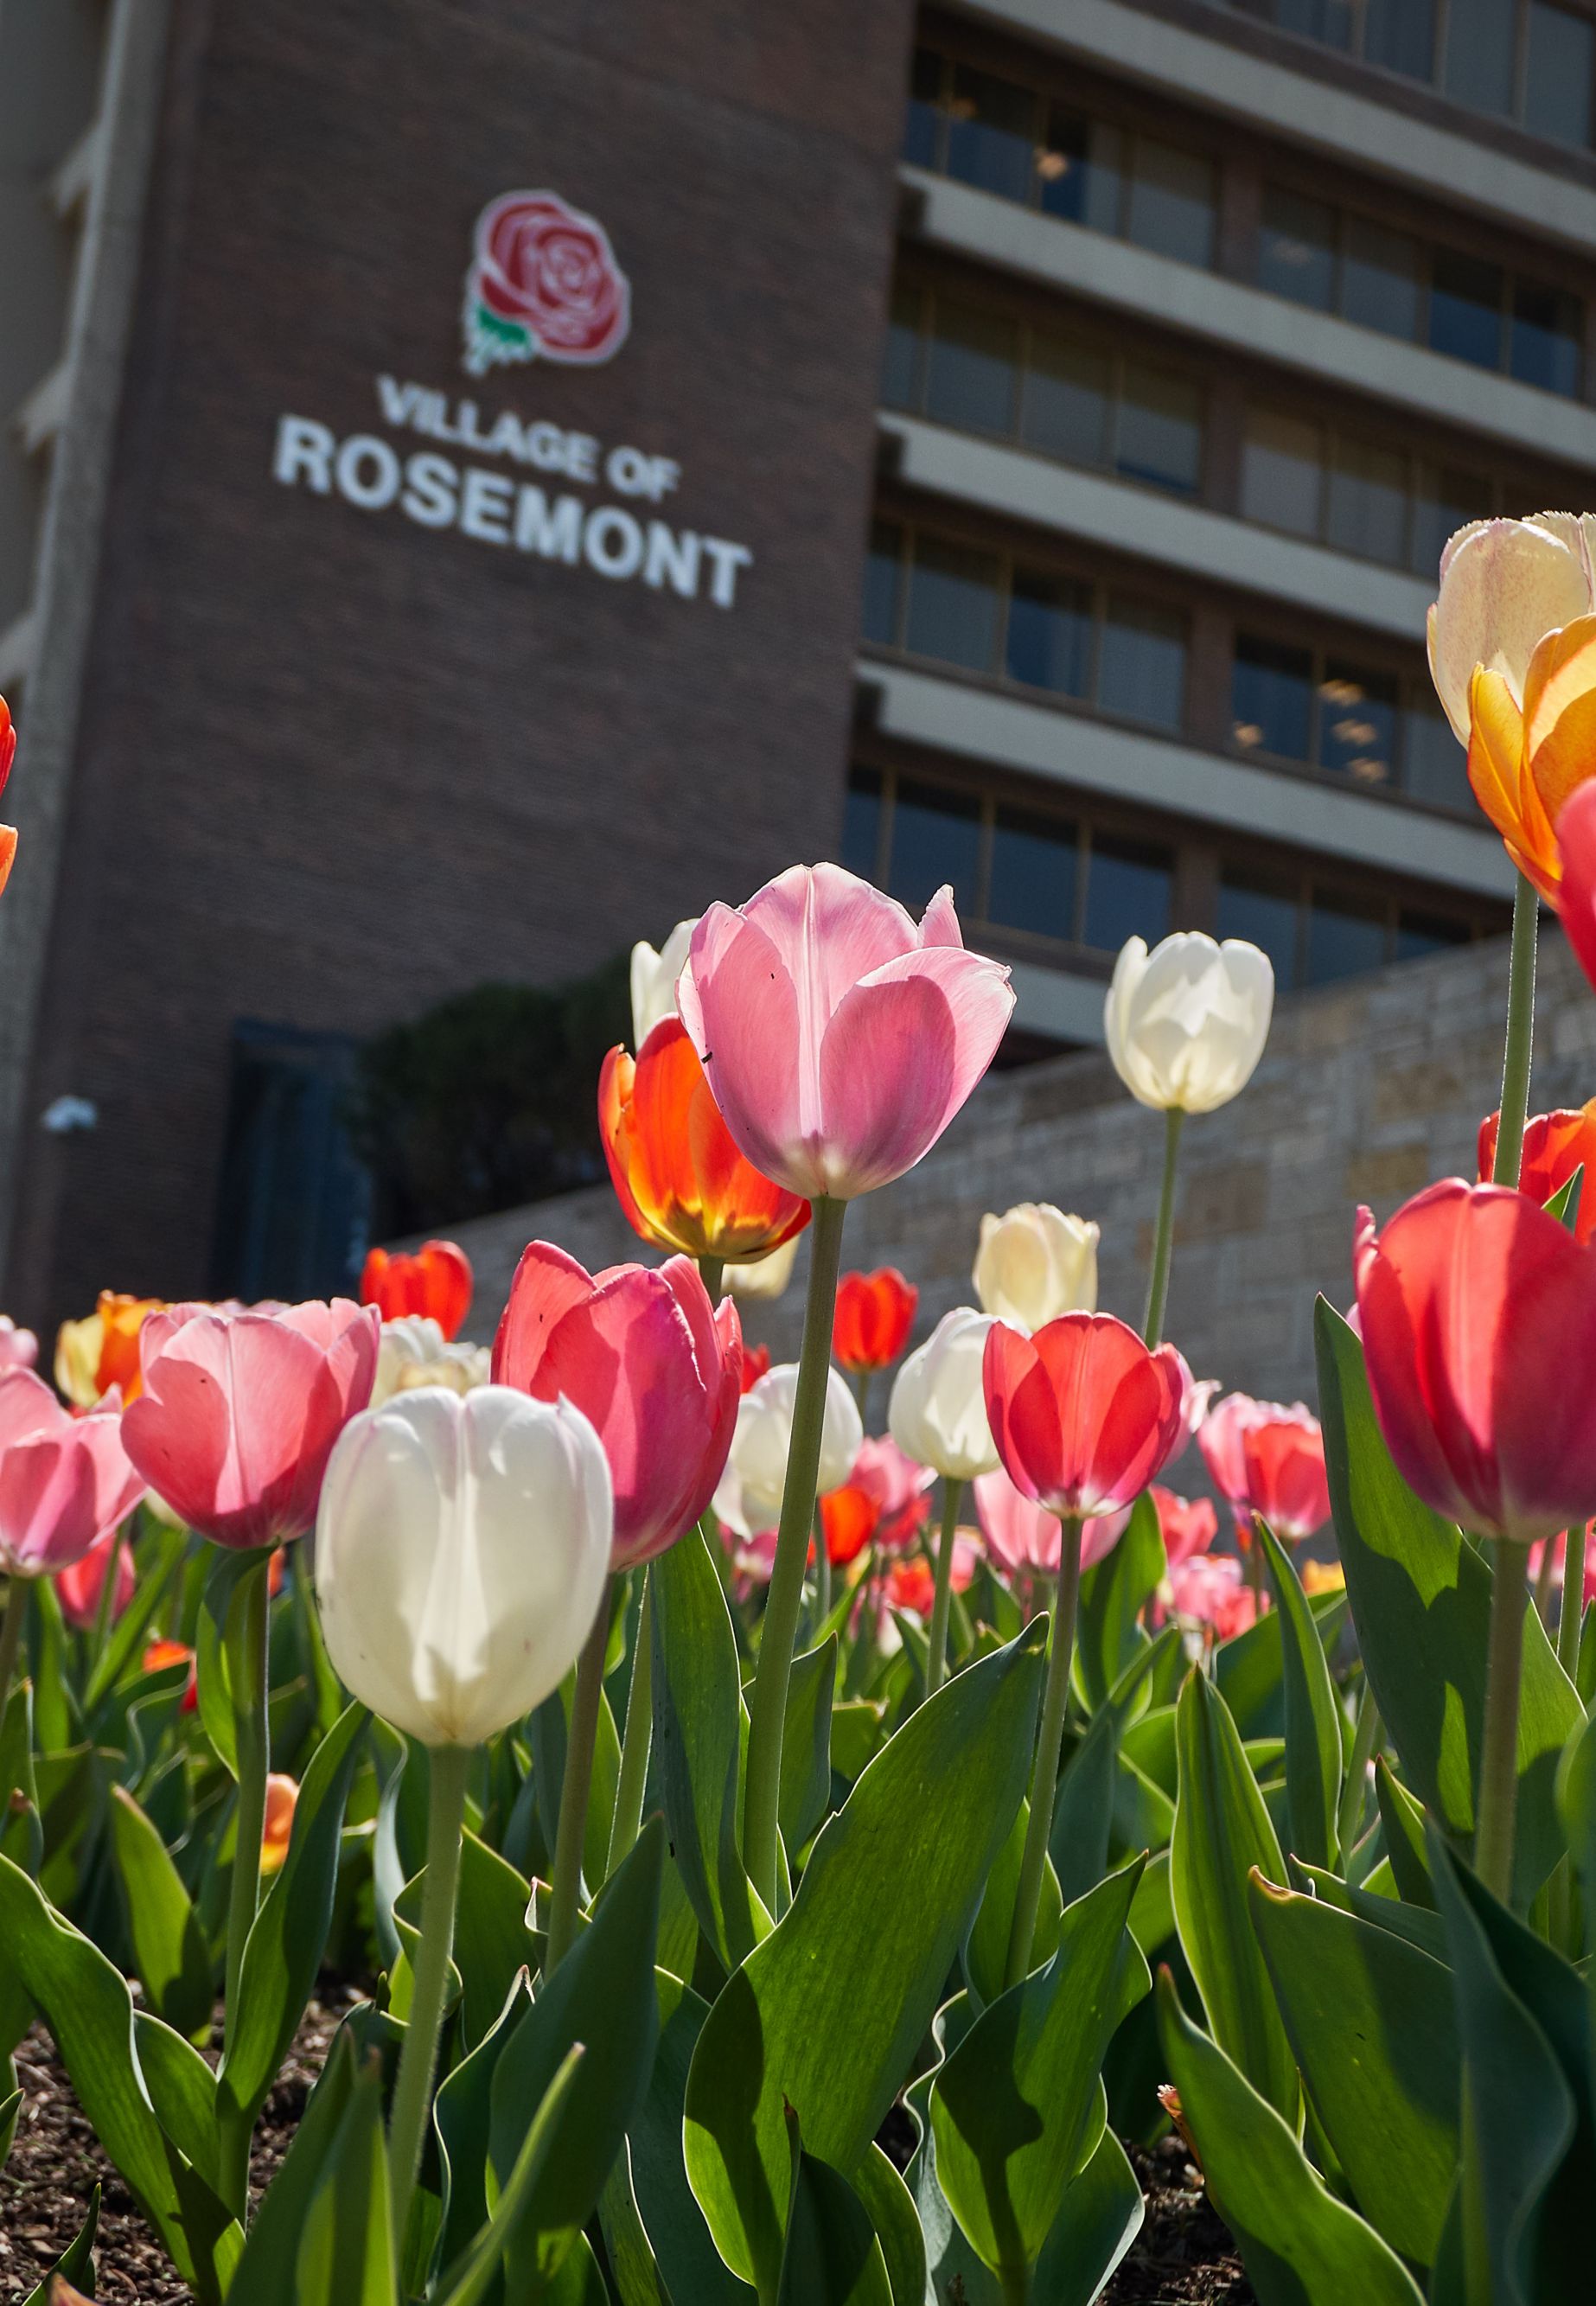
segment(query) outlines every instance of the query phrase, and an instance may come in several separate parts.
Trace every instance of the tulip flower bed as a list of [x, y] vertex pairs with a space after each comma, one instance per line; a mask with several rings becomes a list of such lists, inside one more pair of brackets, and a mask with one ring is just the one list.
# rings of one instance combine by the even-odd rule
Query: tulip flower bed
[[[203, 2305], [1010, 2306], [1257, 2298], [1265, 2306], [1560, 2306], [1588, 2295], [1596, 2103], [1588, 1976], [1596, 1944], [1596, 1639], [1585, 1624], [1596, 1485], [1596, 1282], [1590, 1113], [1529, 1115], [1538, 892], [1596, 972], [1596, 582], [1584, 525], [1552, 515], [1464, 531], [1444, 560], [1431, 660], [1481, 799], [1519, 867], [1500, 1108], [1481, 1122], [1480, 1181], [1441, 1180], [1384, 1220], [1350, 1209], [1341, 1302], [1318, 1305], [1319, 1411], [1217, 1392], [1165, 1335], [1182, 1130], [1244, 1090], [1267, 1039], [1274, 983], [1261, 952], [1189, 934], [1122, 952], [1105, 1007], [1108, 1053], [1131, 1094], [1165, 1118], [1162, 1191], [1138, 1325], [1097, 1307], [1097, 1226], [1040, 1201], [987, 1217], [969, 1243], [972, 1297], [916, 1345], [913, 1277], [841, 1272], [848, 1203], [902, 1176], [971, 1096], [1010, 1018], [1007, 971], [965, 949], [946, 890], [920, 919], [836, 867], [798, 868], [634, 956], [635, 1052], [614, 1051], [597, 1086], [598, 1131], [622, 1209], [657, 1260], [590, 1275], [553, 1243], [526, 1247], [489, 1351], [463, 1339], [471, 1276], [457, 1249], [371, 1259], [361, 1305], [170, 1306], [113, 1297], [61, 1334], [51, 1391], [26, 1333], [0, 1328], [0, 2140], [34, 2201], [40, 2139], [73, 2094], [118, 2197], [102, 2246], [92, 2181], [32, 2298], [68, 2301], [134, 2275]], [[776, 1367], [745, 1345], [740, 1317], [807, 1234], [807, 1300], [798, 1362]], [[141, 2216], [172, 2285], [132, 2256], [125, 2213]]]

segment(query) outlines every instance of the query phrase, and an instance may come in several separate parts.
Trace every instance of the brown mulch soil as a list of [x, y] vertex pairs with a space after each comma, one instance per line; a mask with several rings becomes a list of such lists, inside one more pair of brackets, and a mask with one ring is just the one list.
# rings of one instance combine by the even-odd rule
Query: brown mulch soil
[[[43, 2030], [34, 2029], [16, 2054], [23, 2102], [12, 2155], [0, 2177], [0, 2302], [25, 2298], [76, 2235], [97, 2178], [104, 2189], [96, 2255], [98, 2298], [114, 2306], [190, 2306], [188, 2294], [99, 2149]], [[1256, 2306], [1227, 2233], [1210, 2207], [1182, 2143], [1172, 2137], [1149, 2151], [1128, 2149], [1148, 2202], [1147, 2217], [1137, 2242], [1104, 2294], [1104, 2306]], [[267, 2101], [256, 2138], [252, 2174], [258, 2193], [279, 2166], [341, 2015], [358, 1994], [339, 1989], [312, 2003], [279, 2081]]]

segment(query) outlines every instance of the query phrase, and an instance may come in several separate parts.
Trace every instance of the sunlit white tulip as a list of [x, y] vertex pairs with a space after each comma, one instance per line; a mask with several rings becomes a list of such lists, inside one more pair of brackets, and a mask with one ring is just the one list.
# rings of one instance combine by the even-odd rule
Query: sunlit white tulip
[[491, 1350], [465, 1341], [446, 1341], [440, 1324], [428, 1316], [406, 1316], [384, 1321], [380, 1343], [377, 1370], [370, 1406], [377, 1408], [400, 1392], [427, 1386], [440, 1386], [461, 1395], [490, 1381]]
[[1470, 733], [1470, 683], [1478, 664], [1500, 672], [1521, 706], [1528, 662], [1540, 639], [1596, 610], [1596, 583], [1592, 571], [1596, 550], [1596, 516], [1544, 511], [1532, 518], [1498, 518], [1470, 524], [1454, 534], [1441, 555], [1438, 595], [1427, 614], [1430, 665], [1438, 696], [1457, 737], [1466, 745]]
[[[742, 1536], [776, 1526], [780, 1516], [789, 1456], [798, 1371], [795, 1362], [772, 1368], [740, 1401], [727, 1471], [713, 1501], [719, 1519]], [[859, 1412], [842, 1375], [834, 1367], [829, 1370], [816, 1491], [822, 1494], [847, 1482], [864, 1436]]]
[[640, 1051], [650, 1030], [661, 1021], [677, 1015], [676, 982], [687, 962], [698, 916], [678, 922], [659, 952], [645, 941], [638, 941], [631, 951], [630, 984], [635, 1052]]
[[1128, 940], [1119, 955], [1104, 1009], [1107, 1051], [1122, 1081], [1139, 1101], [1156, 1109], [1205, 1113], [1226, 1104], [1246, 1086], [1261, 1055], [1269, 1031], [1275, 978], [1268, 957], [1250, 943], [1227, 939], [1222, 945], [1203, 933], [1180, 932], [1165, 938], [1151, 952], [1139, 936]]
[[904, 1361], [894, 1381], [889, 1406], [889, 1431], [903, 1453], [951, 1480], [968, 1481], [994, 1468], [999, 1461], [986, 1414], [982, 1363], [987, 1335], [994, 1325], [993, 1315], [961, 1307], [943, 1316], [929, 1339]]
[[984, 1214], [972, 1277], [982, 1309], [1014, 1326], [1035, 1330], [1067, 1311], [1095, 1311], [1097, 1305], [1098, 1226], [1047, 1204], [1020, 1203], [1001, 1216]]
[[604, 1450], [591, 1422], [568, 1402], [542, 1403], [508, 1387], [488, 1386], [463, 1396], [435, 1388], [409, 1390], [350, 1421], [333, 1450], [322, 1491], [315, 1539], [315, 1584], [329, 1656], [349, 1690], [386, 1721], [431, 1747], [474, 1747], [527, 1713], [559, 1686], [591, 1632], [610, 1569], [613, 1513], [611, 1482]]

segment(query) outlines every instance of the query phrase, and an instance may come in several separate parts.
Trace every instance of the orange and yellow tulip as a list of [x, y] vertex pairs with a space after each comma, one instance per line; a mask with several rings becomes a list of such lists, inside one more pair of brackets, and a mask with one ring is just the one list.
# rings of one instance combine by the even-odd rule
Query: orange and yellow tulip
[[1596, 776], [1596, 615], [1585, 615], [1545, 636], [1532, 651], [1525, 674], [1522, 708], [1503, 673], [1483, 664], [1475, 670], [1470, 686], [1469, 780], [1480, 805], [1502, 839], [1511, 858], [1549, 901], [1556, 901], [1562, 875], [1554, 827], [1571, 794]]
[[140, 1337], [149, 1314], [162, 1309], [162, 1302], [102, 1290], [94, 1313], [81, 1320], [63, 1322], [58, 1332], [54, 1370], [57, 1388], [75, 1406], [92, 1409], [114, 1386], [120, 1388], [124, 1405], [136, 1396], [141, 1387]]
[[614, 1187], [627, 1217], [642, 1238], [670, 1251], [747, 1262], [778, 1249], [808, 1224], [809, 1202], [763, 1176], [737, 1148], [713, 1098], [702, 1065], [679, 1020], [670, 1017], [651, 1029], [636, 1060], [619, 1045], [608, 1054], [601, 1075], [598, 1101], [601, 1136]]

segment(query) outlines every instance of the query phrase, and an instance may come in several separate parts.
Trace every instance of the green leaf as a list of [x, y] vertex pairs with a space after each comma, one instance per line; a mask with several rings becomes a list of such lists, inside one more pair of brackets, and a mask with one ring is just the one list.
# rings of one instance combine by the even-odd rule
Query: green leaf
[[[1472, 1838], [1482, 1736], [1492, 1573], [1456, 1528], [1418, 1501], [1395, 1468], [1375, 1420], [1360, 1343], [1342, 1318], [1321, 1298], [1316, 1318], [1321, 1409], [1332, 1507], [1365, 1670], [1407, 1782], [1424, 1806], [1450, 1834]], [[1564, 1852], [1554, 1797], [1560, 1751], [1583, 1715], [1577, 1695], [1557, 1660], [1535, 1610], [1525, 1609], [1515, 1882], [1515, 1901], [1525, 1906]]]
[[1433, 1909], [1434, 1902], [1425, 1851], [1423, 1808], [1393, 1772], [1384, 1755], [1379, 1755], [1375, 1765], [1376, 1791], [1386, 1849], [1402, 1900]]
[[1065, 2189], [1099, 2142], [1092, 2129], [1101, 2064], [1113, 2033], [1149, 1986], [1148, 1969], [1125, 1926], [1143, 1864], [1139, 1859], [1065, 1909], [1053, 1960], [994, 2002], [960, 2042], [937, 2076], [930, 2101], [939, 2182], [960, 2224], [986, 2265], [1015, 2285], [1039, 2255], [1062, 2205]]
[[111, 1789], [110, 1814], [112, 1842], [124, 1893], [130, 1943], [141, 1981], [152, 2008], [182, 2035], [192, 2036], [209, 2025], [214, 1993], [211, 1956], [187, 1892], [161, 1837], [144, 1812], [122, 1787]]
[[1171, 1886], [1179, 1941], [1196, 1980], [1216, 2040], [1272, 2106], [1294, 2122], [1299, 2096], [1296, 2069], [1250, 1920], [1247, 1879], [1255, 1866], [1271, 1882], [1284, 1883], [1286, 1872], [1273, 1827], [1225, 1700], [1199, 1670], [1192, 1670], [1176, 1706], [1180, 1791], [1171, 1849]]
[[[522, 2228], [536, 2216], [537, 2198], [552, 2174], [552, 2165], [565, 2123], [575, 2119], [575, 2103], [587, 2051], [577, 2042], [565, 2054], [538, 2103], [491, 2216], [461, 2260], [446, 2276], [435, 2294], [434, 2306], [477, 2306], [488, 2297], [500, 2268], [517, 2250], [529, 2258], [540, 2257], [535, 2245], [526, 2245]], [[523, 2301], [549, 2296], [558, 2261], [530, 2287], [518, 2284], [511, 2294]], [[573, 2241], [583, 2241], [579, 2229]]]
[[360, 2063], [351, 2033], [342, 2026], [335, 2036], [326, 2063], [291, 2139], [284, 2162], [255, 2212], [243, 2253], [227, 2293], [227, 2306], [283, 2306], [283, 2271], [294, 2264], [309, 2211], [354, 2090]]
[[1328, 1866], [1336, 1856], [1336, 1819], [1343, 1773], [1343, 1749], [1340, 1707], [1319, 1630], [1292, 1562], [1270, 1530], [1259, 1524], [1262, 1557], [1276, 1601], [1284, 1661], [1284, 1701], [1289, 1839], [1293, 1852], [1307, 1862]]
[[632, 2179], [629, 2144], [626, 2142], [606, 2181], [600, 2199], [599, 2212], [606, 2256], [622, 2306], [673, 2306], [636, 2203]]
[[1146, 1493], [1136, 1501], [1124, 1533], [1107, 1556], [1086, 1572], [1081, 1580], [1072, 1679], [1089, 1712], [1104, 1702], [1126, 1670], [1148, 1645], [1139, 1624], [1140, 1610], [1167, 1573], [1167, 1562], [1156, 1507]]
[[694, 1529], [651, 1565], [653, 1601], [653, 1743], [673, 1855], [700, 1926], [725, 1969], [735, 1969], [770, 1925], [747, 1877], [740, 1851], [740, 1755], [743, 1714], [737, 1645], [723, 1588], [699, 1530]]
[[[1284, 1666], [1279, 1616], [1271, 1610], [1258, 1617], [1250, 1627], [1215, 1648], [1212, 1674], [1245, 1740], [1283, 1735], [1284, 1725]], [[1336, 1593], [1318, 1597], [1309, 1604], [1322, 1645], [1328, 1652], [1333, 1647], [1348, 1612], [1345, 1593]]]
[[438, 2249], [441, 2264], [451, 2264], [473, 2240], [490, 2215], [487, 2174], [491, 2118], [491, 2087], [499, 2060], [532, 2003], [530, 1977], [524, 1971], [516, 1978], [496, 2020], [482, 2039], [451, 2069], [439, 2087], [433, 2105], [442, 2178], [442, 2215]]
[[201, 1722], [219, 1759], [235, 1780], [237, 1775], [235, 1713], [228, 1664], [233, 1645], [228, 1636], [239, 1632], [251, 1579], [266, 1574], [270, 1550], [238, 1550], [218, 1546], [207, 1575], [195, 1636], [197, 1698]]
[[344, 1815], [368, 1712], [359, 1703], [351, 1704], [312, 1755], [300, 1787], [287, 1855], [250, 1929], [243, 1958], [237, 2010], [229, 2013], [230, 2030], [218, 2077], [225, 2112], [230, 2106], [252, 2118], [268, 2093], [299, 2025], [317, 1977], [332, 1913]]
[[855, 2192], [840, 2173], [802, 2150], [798, 2115], [790, 2105], [785, 2109], [792, 2165], [783, 2255], [775, 2306], [892, 2306], [891, 2285], [872, 2222]]
[[1046, 1620], [1038, 1618], [1012, 1645], [968, 1667], [919, 1707], [872, 1763], [816, 1840], [790, 1910], [723, 1989], [700, 2034], [686, 2097], [687, 2174], [723, 2258], [743, 2278], [772, 2293], [781, 2273], [782, 2222], [791, 2182], [783, 2101], [798, 2111], [808, 2149], [850, 2179], [911, 2065], [984, 1881], [1016, 1814], [1032, 1755]]
[[148, 2094], [164, 2131], [220, 2199], [225, 2198], [221, 2174], [215, 2073], [193, 2044], [149, 2011], [140, 2010], [135, 2014], [135, 2050]]
[[1049, 1837], [1049, 1854], [1057, 1880], [1061, 1904], [1071, 1903], [1103, 1878], [1107, 1869], [1118, 1774], [1120, 1719], [1115, 1706], [1105, 1703], [1092, 1718], [1085, 1735], [1069, 1758], [1058, 1784]]
[[83, 1701], [85, 1715], [98, 1731], [97, 1712], [103, 1700], [118, 1684], [130, 1663], [143, 1652], [147, 1630], [161, 1607], [183, 1559], [189, 1541], [183, 1531], [162, 1530], [152, 1549], [141, 1558], [133, 1597], [116, 1620], [111, 1636], [91, 1669]]
[[785, 1848], [797, 1858], [822, 1823], [830, 1806], [832, 1703], [836, 1683], [838, 1644], [834, 1633], [816, 1648], [794, 1659], [789, 1691], [781, 1756], [779, 1818]]
[[[293, 2261], [294, 2306], [397, 2306], [397, 2273], [394, 2259], [387, 2154], [382, 2122], [382, 2086], [380, 2064], [373, 2058], [356, 2072], [303, 2220]], [[286, 2262], [278, 2261], [278, 2280], [288, 2270]]]
[[461, 2032], [465, 2048], [474, 2048], [494, 2028], [519, 1972], [535, 1968], [541, 1955], [540, 1941], [526, 1923], [532, 1887], [525, 1878], [468, 1830], [463, 1836], [460, 1879], [453, 1960], [462, 1985]]
[[1212, 2200], [1232, 2232], [1260, 2306], [1422, 2306], [1420, 2293], [1400, 2260], [1369, 2225], [1327, 2191], [1303, 2153], [1293, 2132], [1212, 2040], [1185, 2018], [1168, 1969], [1157, 1981], [1158, 2017], [1166, 2065], [1179, 2094], [1184, 2120], [1197, 2145]]
[[892, 2306], [925, 2306], [927, 2276], [926, 2247], [912, 2195], [900, 2173], [879, 2147], [874, 2143], [853, 2172], [852, 2187], [872, 2224], [882, 2251], [891, 2292]]
[[[1022, 1796], [1007, 1839], [989, 1869], [978, 1905], [961, 1949], [962, 1969], [976, 2011], [996, 2000], [1005, 1988], [1007, 1955], [1029, 1812], [1028, 1798]], [[1056, 1943], [1058, 1924], [1063, 1902], [1051, 1858], [1045, 1860], [1037, 1921], [1033, 1940], [1032, 1960], [1038, 1965], [1050, 1956]]]
[[885, 1708], [880, 1701], [861, 1697], [841, 1700], [832, 1707], [831, 1764], [839, 1775], [850, 1783], [858, 1779], [879, 1749], [884, 1735]]
[[[1558, 1791], [1560, 1813], [1565, 1823], [1570, 1860], [1578, 1878], [1582, 1897], [1586, 1955], [1596, 1954], [1596, 1718], [1592, 1718], [1568, 1747], [1560, 1768]], [[1596, 1640], [1590, 1646], [1596, 1653]]]
[[653, 1958], [664, 1846], [662, 1824], [657, 1815], [647, 1822], [632, 1850], [603, 1889], [589, 1922], [551, 1976], [542, 1980], [535, 2000], [499, 2058], [491, 2089], [490, 2194], [508, 2187], [536, 2114], [574, 2043], [585, 2044], [591, 2055], [579, 2071], [551, 2152], [516, 2220], [508, 2268], [510, 2286], [550, 2282], [594, 2207], [648, 2082], [659, 2032]]
[[1424, 2266], [1432, 2263], [1456, 2177], [1461, 2063], [1449, 1970], [1404, 1940], [1313, 1898], [1270, 1887], [1255, 1879], [1250, 1888], [1254, 1922], [1310, 2102], [1364, 2215], [1398, 2253]]
[[709, 2005], [671, 1974], [657, 1969], [655, 1980], [661, 2029], [649, 2083], [628, 2130], [631, 2192], [662, 2282], [671, 2300], [695, 2306], [735, 2306], [749, 2293], [723, 2263], [687, 2182], [683, 2151], [683, 2112], [692, 2058]]
[[97, 2182], [92, 2189], [88, 2211], [80, 2231], [41, 2282], [29, 2293], [21, 2306], [49, 2306], [57, 2276], [86, 2295], [92, 2295], [95, 2274], [93, 2253], [101, 2202], [101, 2188]]

